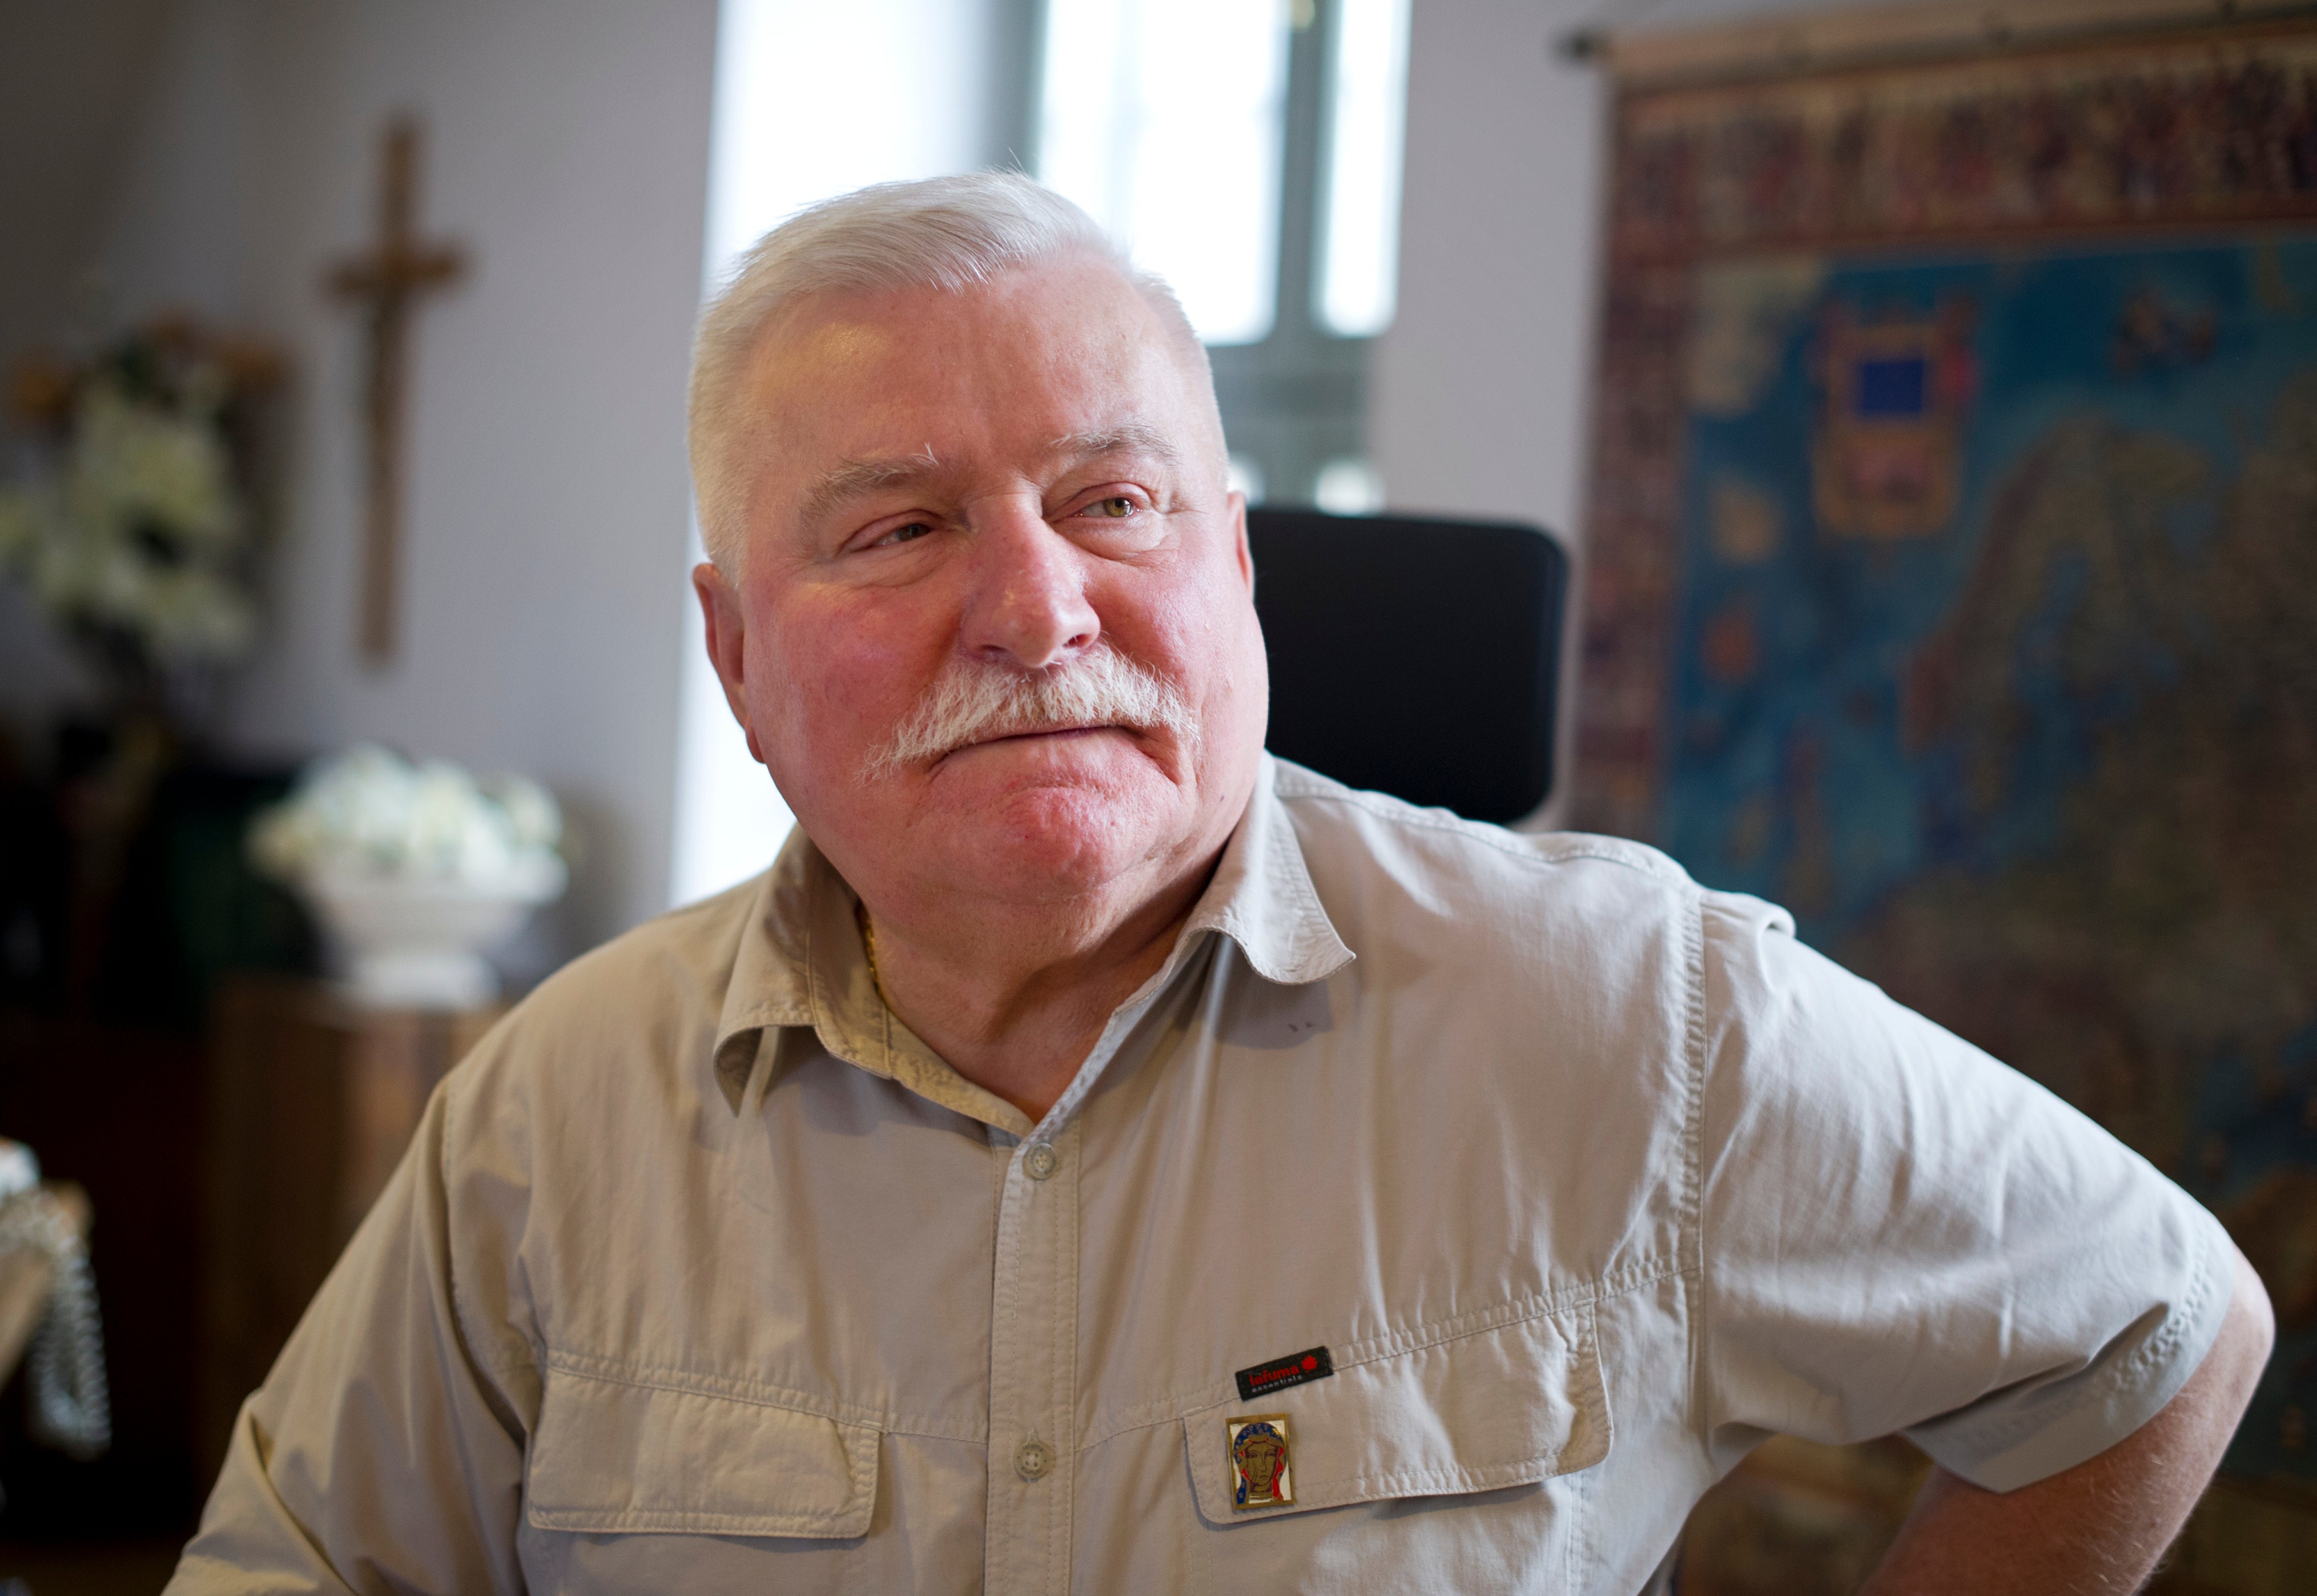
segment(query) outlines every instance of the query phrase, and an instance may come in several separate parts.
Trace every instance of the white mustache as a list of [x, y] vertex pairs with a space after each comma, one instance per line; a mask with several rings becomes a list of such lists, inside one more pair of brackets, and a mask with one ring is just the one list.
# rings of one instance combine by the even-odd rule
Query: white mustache
[[1070, 664], [1033, 672], [997, 665], [953, 660], [896, 731], [890, 743], [866, 764], [863, 779], [872, 781], [975, 743], [1007, 736], [1094, 726], [1122, 726], [1140, 731], [1166, 730], [1194, 741], [1198, 724], [1186, 696], [1171, 681], [1102, 644]]

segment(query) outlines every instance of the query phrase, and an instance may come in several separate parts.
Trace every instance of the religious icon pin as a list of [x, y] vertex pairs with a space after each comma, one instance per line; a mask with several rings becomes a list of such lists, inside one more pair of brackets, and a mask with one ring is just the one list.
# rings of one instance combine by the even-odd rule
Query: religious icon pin
[[1289, 1420], [1284, 1414], [1261, 1414], [1226, 1419], [1226, 1440], [1233, 1485], [1233, 1511], [1238, 1511], [1292, 1503], [1293, 1497]]

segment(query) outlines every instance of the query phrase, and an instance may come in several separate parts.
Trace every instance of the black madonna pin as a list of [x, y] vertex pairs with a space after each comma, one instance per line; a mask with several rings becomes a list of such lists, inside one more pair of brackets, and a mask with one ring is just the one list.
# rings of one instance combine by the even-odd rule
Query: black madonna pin
[[1232, 1507], [1236, 1512], [1293, 1502], [1293, 1491], [1290, 1421], [1283, 1414], [1257, 1414], [1226, 1419], [1226, 1439], [1233, 1486]]

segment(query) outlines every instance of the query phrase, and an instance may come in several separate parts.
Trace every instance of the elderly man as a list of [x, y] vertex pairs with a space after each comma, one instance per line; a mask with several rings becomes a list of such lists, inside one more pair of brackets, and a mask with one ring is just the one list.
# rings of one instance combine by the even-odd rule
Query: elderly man
[[[1880, 1592], [2124, 1591], [2148, 1571], [2214, 1466], [2268, 1349], [2267, 1302], [2215, 1223], [2151, 1169], [2043, 1091], [1802, 948], [1776, 909], [1701, 889], [1650, 849], [1608, 838], [1518, 836], [1342, 787], [1263, 754], [1266, 675], [1246, 537], [1203, 357], [1177, 306], [1065, 202], [1015, 176], [868, 189], [807, 212], [766, 238], [702, 324], [693, 395], [695, 480], [714, 560], [694, 578], [729, 703], [801, 824], [766, 877], [623, 937], [542, 985], [443, 1086], [404, 1164], [239, 1424], [230, 1457], [173, 1591], [1571, 1591], [1626, 1596], [1652, 1584], [1696, 1496], [1772, 1431], [1835, 1442], [1903, 1430], [1941, 1466], [1874, 1586]], [[1378, 637], [1377, 648], [1453, 648], [1453, 638]]]

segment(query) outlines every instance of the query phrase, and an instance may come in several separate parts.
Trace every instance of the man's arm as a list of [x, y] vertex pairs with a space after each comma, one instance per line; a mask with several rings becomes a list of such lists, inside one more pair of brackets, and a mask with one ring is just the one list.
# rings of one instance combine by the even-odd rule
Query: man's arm
[[2172, 1541], [2217, 1466], [2268, 1359], [2275, 1333], [2270, 1305], [2258, 1277], [2239, 1253], [2232, 1303], [2215, 1341], [2190, 1377], [2165, 1406], [2130, 1436], [2083, 1463], [2005, 1493], [1982, 1490], [1943, 1468], [1935, 1469], [1892, 1547], [1861, 1596], [1921, 1596], [1967, 1591], [1980, 1596], [2033, 1592], [2039, 1596], [2094, 1596], [2138, 1591]]

